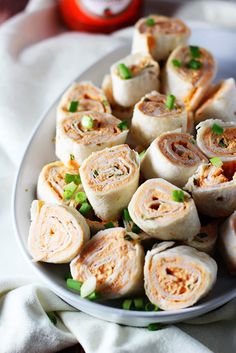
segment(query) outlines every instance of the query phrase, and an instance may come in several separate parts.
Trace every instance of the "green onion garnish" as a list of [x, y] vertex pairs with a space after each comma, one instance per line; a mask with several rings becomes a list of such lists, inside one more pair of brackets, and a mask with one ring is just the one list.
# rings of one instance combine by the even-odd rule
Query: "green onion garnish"
[[113, 222], [109, 221], [111, 222], [108, 222], [104, 225], [105, 229], [114, 228], [115, 227]]
[[145, 311], [158, 311], [158, 309], [159, 309], [157, 305], [151, 304], [153, 303], [148, 302], [145, 306]]
[[174, 59], [173, 58], [172, 63], [175, 67], [181, 67], [182, 63], [181, 61], [177, 59]]
[[78, 107], [79, 103], [78, 101], [71, 101], [69, 109], [69, 112], [76, 112]]
[[151, 331], [155, 331], [160, 329], [163, 328], [163, 325], [159, 323], [153, 323], [148, 325], [148, 330]]
[[67, 287], [70, 289], [72, 289], [76, 291], [80, 292], [81, 286], [82, 286], [82, 282], [69, 278], [68, 278], [66, 282], [67, 283]]
[[72, 154], [70, 154], [70, 160], [74, 160], [75, 158], [76, 157]]
[[129, 129], [128, 128], [128, 122], [124, 120], [123, 122], [122, 120], [122, 122], [118, 124], [118, 127], [121, 131]]
[[146, 25], [151, 27], [155, 25], [155, 20], [152, 18], [147, 18], [146, 21]]
[[127, 233], [124, 237], [124, 239], [128, 241], [132, 241], [134, 239], [128, 234]]
[[80, 192], [76, 193], [75, 197], [75, 201], [80, 204], [84, 203], [87, 199], [85, 192]]
[[109, 102], [107, 100], [103, 100], [102, 102], [105, 107], [109, 106]]
[[132, 299], [125, 299], [122, 304], [122, 308], [125, 310], [130, 310], [132, 303]]
[[135, 224], [134, 223], [131, 230], [133, 230], [131, 231], [137, 234], [139, 234], [141, 231], [141, 229]]
[[54, 313], [52, 312], [46, 312], [47, 315], [51, 322], [55, 325], [57, 324], [57, 319]]
[[203, 64], [198, 60], [192, 59], [188, 62], [187, 67], [194, 70], [197, 70], [201, 68]]
[[131, 217], [130, 216], [129, 212], [127, 208], [126, 207], [123, 211], [123, 219], [126, 221], [132, 221]]
[[218, 135], [221, 135], [223, 133], [224, 129], [219, 125], [215, 123], [214, 123], [211, 128], [212, 132]]
[[192, 138], [191, 138], [190, 142], [193, 144], [196, 144], [196, 140]]
[[189, 46], [190, 52], [191, 52], [191, 56], [194, 58], [198, 58], [202, 56], [201, 55], [200, 50], [198, 46]]
[[144, 307], [144, 303], [143, 298], [136, 298], [135, 297], [134, 302], [135, 309], [140, 310], [142, 310]]
[[128, 79], [132, 78], [132, 74], [130, 70], [124, 63], [120, 63], [118, 66], [118, 68], [119, 74], [122, 79]]
[[184, 202], [184, 192], [181, 190], [173, 190], [172, 193], [172, 199], [177, 202]]
[[79, 207], [79, 212], [84, 216], [85, 216], [89, 213], [92, 208], [91, 205], [86, 202], [85, 202], [83, 203], [82, 204], [80, 208]]
[[83, 128], [87, 130], [91, 130], [94, 126], [94, 121], [92, 117], [88, 115], [84, 115], [81, 120], [81, 124]]
[[174, 105], [176, 97], [173, 95], [168, 95], [166, 101], [166, 107], [171, 110], [174, 108]]
[[96, 170], [93, 171], [93, 176], [95, 177], [99, 175], [98, 171]]
[[95, 291], [91, 293], [86, 299], [93, 301], [101, 298], [101, 294], [98, 292]]
[[139, 159], [142, 160], [146, 152], [146, 149], [144, 150], [140, 153], [139, 154]]
[[77, 188], [77, 186], [72, 180], [72, 182], [68, 184], [64, 187], [63, 198], [66, 200], [70, 200], [72, 197]]
[[65, 176], [65, 180], [66, 184], [68, 184], [72, 182], [74, 182], [76, 185], [81, 184], [81, 179], [79, 174], [72, 174], [66, 173]]
[[222, 160], [218, 157], [214, 157], [210, 159], [211, 164], [216, 167], [221, 167], [223, 164]]

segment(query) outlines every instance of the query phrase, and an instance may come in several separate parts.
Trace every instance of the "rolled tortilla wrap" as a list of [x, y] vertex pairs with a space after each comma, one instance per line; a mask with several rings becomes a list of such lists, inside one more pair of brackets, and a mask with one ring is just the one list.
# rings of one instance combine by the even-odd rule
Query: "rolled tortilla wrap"
[[[155, 60], [166, 60], [170, 54], [178, 45], [182, 45], [186, 44], [191, 33], [189, 28], [180, 20], [175, 18], [171, 18], [163, 16], [151, 15], [147, 18], [142, 18], [136, 23], [134, 31], [132, 47], [132, 53], [145, 52], [151, 54]], [[151, 22], [151, 26], [148, 24]]]
[[103, 113], [111, 113], [111, 108], [107, 98], [101, 89], [95, 86], [92, 82], [86, 81], [81, 82], [72, 84], [72, 85], [63, 95], [59, 103], [57, 110], [57, 121], [64, 119], [68, 114], [72, 113], [87, 111], [93, 111]]
[[229, 163], [229, 162], [219, 167], [209, 164], [205, 164], [201, 165], [189, 180], [184, 189], [191, 193], [199, 212], [210, 217], [228, 217], [236, 208], [236, 162]]
[[220, 234], [219, 249], [224, 259], [231, 274], [232, 274], [236, 275], [236, 210], [222, 225], [220, 229]]
[[145, 259], [144, 274], [145, 291], [147, 296], [151, 302], [159, 307], [163, 310], [177, 310], [192, 306], [200, 299], [208, 294], [215, 283], [217, 275], [217, 263], [207, 254], [185, 245], [173, 247], [173, 242], [162, 242], [151, 250], [147, 252]]
[[[167, 61], [163, 74], [163, 90], [165, 94], [174, 94], [178, 99], [183, 101], [186, 106], [187, 110], [192, 111], [196, 109], [207, 92], [216, 73], [216, 64], [212, 55], [204, 48], [199, 48], [199, 58], [193, 58], [189, 46], [179, 46], [172, 52]], [[174, 65], [178, 62], [178, 66]]]
[[[130, 55], [117, 62], [111, 66], [111, 73], [113, 96], [116, 103], [124, 107], [129, 107], [134, 105], [147, 93], [153, 90], [159, 90], [159, 64], [153, 60], [150, 54], [138, 53], [136, 54]], [[124, 64], [128, 69], [130, 71], [131, 77], [126, 79], [122, 77], [121, 73], [119, 69], [119, 64]]]
[[142, 247], [139, 242], [132, 240], [126, 240], [126, 232], [124, 228], [113, 228], [98, 232], [87, 244], [80, 254], [71, 262], [70, 266], [72, 277], [76, 280], [84, 282], [91, 275], [96, 277], [97, 285], [96, 289], [101, 295], [103, 299], [108, 298], [112, 299], [137, 294], [143, 291], [143, 276], [144, 252]]
[[117, 219], [124, 208], [127, 207], [130, 200], [133, 194], [136, 190], [138, 186], [140, 164], [138, 155], [135, 151], [130, 149], [128, 145], [120, 145], [94, 153], [84, 161], [80, 169], [80, 173], [83, 186], [87, 196], [93, 208], [96, 215], [103, 220]]
[[[64, 189], [67, 184], [65, 180], [66, 173], [67, 174], [75, 175], [79, 176], [79, 169], [70, 168], [66, 167], [63, 163], [59, 161], [55, 161], [44, 166], [41, 171], [38, 179], [37, 188], [37, 198], [47, 203], [58, 204], [65, 204], [69, 205], [71, 202], [71, 200], [67, 200], [63, 197]], [[81, 182], [76, 191], [83, 191]]]
[[205, 120], [209, 118], [220, 119], [227, 122], [232, 121], [236, 121], [236, 87], [234, 78], [228, 78], [230, 79], [223, 80], [213, 88], [212, 92], [198, 109], [195, 114], [195, 119], [194, 119], [196, 123]]
[[198, 146], [207, 157], [210, 158], [217, 156], [224, 162], [228, 162], [236, 160], [236, 122], [223, 122], [222, 120], [214, 119], [209, 119], [197, 125], [197, 138], [196, 138]]
[[214, 254], [217, 239], [218, 233], [218, 222], [216, 221], [210, 221], [205, 225], [201, 226], [201, 228], [200, 233], [197, 234], [193, 239], [193, 240], [183, 242], [186, 243], [184, 244], [193, 247], [198, 250], [201, 251], [205, 252], [211, 255]]
[[42, 201], [35, 200], [32, 204], [31, 209], [31, 224], [29, 232], [28, 245], [29, 252], [32, 256], [34, 261], [40, 261], [50, 263], [55, 263], [57, 264], [70, 262], [81, 250], [84, 245], [88, 240], [90, 236], [89, 228], [83, 216], [73, 208], [63, 205], [56, 205], [46, 204]]
[[[197, 211], [194, 202], [187, 193], [183, 193], [178, 187], [160, 178], [148, 180], [141, 185], [134, 194], [129, 204], [128, 209], [132, 220], [145, 232], [152, 237], [163, 240], [181, 240], [192, 239], [200, 230], [200, 223]], [[181, 202], [175, 201], [173, 194], [180, 191], [183, 195], [183, 201]]]
[[186, 132], [187, 128], [188, 121], [187, 112], [183, 104], [177, 101], [174, 105], [173, 109], [170, 109], [166, 106], [167, 96], [161, 94], [155, 91], [154, 91], [149, 94], [145, 95], [135, 106], [131, 126], [131, 132], [134, 139], [141, 144], [146, 147], [158, 136], [164, 132], [168, 131], [172, 131], [178, 129], [183, 132]]
[[[128, 133], [127, 129], [123, 130], [119, 125], [122, 121], [109, 114], [95, 112], [91, 112], [76, 113], [57, 123], [56, 144], [56, 154], [59, 159], [63, 161], [63, 163], [69, 165], [71, 158], [76, 161], [79, 165], [93, 152], [101, 150], [107, 147], [111, 147], [115, 145], [123, 144], [125, 141]], [[93, 126], [89, 131], [83, 127], [82, 122], [84, 117], [88, 117], [92, 119], [93, 123]]]
[[153, 141], [147, 150], [141, 162], [141, 170], [144, 177], [148, 179], [159, 177], [164, 179], [182, 188], [187, 182], [189, 178], [196, 170], [201, 163], [208, 162], [208, 159], [203, 154], [197, 146], [195, 141], [191, 135], [183, 133], [171, 132], [167, 132], [162, 134]]
[[129, 122], [130, 122], [133, 115], [133, 111], [134, 107], [132, 106], [128, 107], [124, 107], [116, 103], [113, 96], [112, 83], [111, 76], [112, 75], [109, 74], [105, 75], [102, 84], [102, 88], [111, 106], [112, 112], [113, 115], [119, 119], [128, 121]]

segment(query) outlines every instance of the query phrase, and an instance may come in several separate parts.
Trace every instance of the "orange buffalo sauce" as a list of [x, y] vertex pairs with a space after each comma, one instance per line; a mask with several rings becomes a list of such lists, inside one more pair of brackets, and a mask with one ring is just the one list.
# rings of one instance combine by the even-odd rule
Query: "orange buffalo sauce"
[[75, 30], [99, 33], [108, 33], [118, 29], [132, 24], [137, 20], [140, 15], [141, 7], [143, 0], [60, 0], [59, 2], [60, 12], [63, 20], [69, 28]]

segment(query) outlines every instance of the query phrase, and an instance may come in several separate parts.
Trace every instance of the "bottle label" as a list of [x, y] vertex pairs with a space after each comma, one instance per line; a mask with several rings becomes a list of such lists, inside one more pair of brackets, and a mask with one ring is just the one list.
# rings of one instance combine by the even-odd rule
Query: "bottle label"
[[133, 0], [77, 0], [77, 4], [80, 8], [80, 4], [82, 5], [84, 9], [95, 15], [103, 17], [108, 17], [116, 15], [120, 13], [125, 10], [132, 1]]

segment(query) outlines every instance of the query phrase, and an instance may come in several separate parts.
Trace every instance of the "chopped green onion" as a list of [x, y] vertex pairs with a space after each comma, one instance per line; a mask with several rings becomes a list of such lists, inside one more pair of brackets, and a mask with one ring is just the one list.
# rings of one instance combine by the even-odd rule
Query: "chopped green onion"
[[201, 55], [200, 50], [198, 46], [189, 46], [190, 51], [193, 58], [197, 58], [201, 57]]
[[146, 25], [151, 27], [155, 25], [155, 20], [152, 18], [147, 18], [146, 21]]
[[131, 231], [137, 234], [139, 234], [141, 231], [141, 229], [135, 224], [134, 223], [131, 230], [133, 230]]
[[158, 311], [158, 309], [159, 309], [157, 305], [151, 304], [153, 303], [148, 302], [145, 306], [145, 311]]
[[130, 310], [132, 303], [132, 299], [125, 299], [122, 304], [122, 308], [125, 310]]
[[64, 187], [63, 198], [66, 200], [70, 200], [72, 197], [77, 188], [77, 186], [72, 180], [72, 182], [68, 184]]
[[115, 227], [113, 222], [109, 221], [111, 222], [108, 222], [104, 225], [105, 229], [114, 228]]
[[82, 298], [87, 298], [93, 293], [96, 291], [96, 277], [94, 276], [90, 276], [84, 281], [81, 287], [80, 294]]
[[78, 107], [79, 103], [78, 101], [71, 101], [69, 109], [69, 112], [76, 112]]
[[84, 216], [85, 216], [89, 213], [92, 208], [91, 205], [86, 202], [85, 202], [83, 203], [82, 204], [80, 208], [79, 207], [79, 212]]
[[212, 132], [218, 135], [221, 135], [223, 133], [224, 129], [219, 125], [215, 123], [214, 123], [211, 128]]
[[81, 120], [81, 124], [83, 128], [87, 130], [91, 130], [94, 126], [94, 121], [92, 117], [88, 115], [84, 115]]
[[166, 101], [166, 107], [171, 110], [174, 108], [174, 105], [176, 97], [173, 95], [168, 95]]
[[181, 190], [173, 190], [172, 193], [172, 199], [177, 202], [184, 202], [184, 192]]
[[107, 100], [103, 100], [102, 102], [105, 107], [109, 106], [109, 102]]
[[148, 330], [151, 331], [155, 331], [160, 329], [163, 328], [163, 325], [159, 323], [153, 323], [148, 325]]
[[101, 294], [98, 292], [95, 291], [91, 293], [86, 299], [93, 301], [101, 298]]
[[132, 221], [131, 217], [130, 216], [129, 212], [127, 208], [126, 207], [123, 211], [123, 219], [126, 221]]
[[131, 241], [134, 239], [128, 234], [127, 233], [124, 237], [125, 240]]
[[172, 63], [175, 67], [181, 67], [182, 63], [181, 61], [177, 59], [174, 59], [173, 58]]
[[81, 179], [79, 174], [72, 174], [66, 173], [65, 176], [65, 180], [66, 184], [68, 184], [72, 182], [74, 182], [76, 185], [81, 184]]
[[136, 298], [135, 297], [134, 302], [135, 309], [140, 310], [142, 310], [144, 307], [144, 303], [143, 298]]
[[201, 68], [203, 64], [199, 60], [191, 59], [188, 63], [188, 65], [187, 63], [188, 68], [195, 70], [197, 70]]
[[128, 122], [124, 120], [123, 122], [122, 120], [122, 122], [118, 124], [118, 127], [121, 131], [129, 129], [128, 128]]
[[208, 234], [203, 232], [198, 234], [197, 233], [197, 237], [201, 238], [205, 238], [208, 237]]
[[52, 312], [46, 312], [47, 315], [51, 322], [55, 325], [57, 324], [57, 319], [54, 313]]
[[196, 144], [196, 140], [192, 138], [190, 141], [192, 144]]
[[75, 197], [75, 201], [80, 204], [84, 203], [87, 199], [85, 192], [80, 192], [76, 193]]
[[219, 141], [219, 145], [223, 148], [227, 148], [228, 146], [225, 142], [223, 138]]
[[210, 159], [211, 164], [216, 167], [221, 167], [223, 164], [222, 160], [218, 157], [214, 157]]
[[96, 170], [93, 171], [93, 176], [95, 176], [95, 177], [99, 175], [98, 171]]
[[67, 287], [70, 289], [72, 289], [76, 291], [80, 292], [81, 286], [82, 286], [82, 282], [69, 278], [68, 278], [66, 282], [67, 283]]
[[75, 158], [76, 157], [72, 154], [70, 154], [70, 160], [74, 160]]
[[118, 66], [118, 68], [119, 74], [122, 79], [128, 79], [132, 78], [132, 74], [130, 70], [124, 63], [120, 63]]
[[146, 152], [146, 149], [144, 150], [140, 153], [139, 154], [139, 159], [142, 160]]

